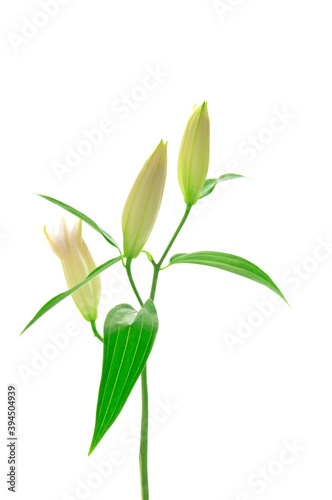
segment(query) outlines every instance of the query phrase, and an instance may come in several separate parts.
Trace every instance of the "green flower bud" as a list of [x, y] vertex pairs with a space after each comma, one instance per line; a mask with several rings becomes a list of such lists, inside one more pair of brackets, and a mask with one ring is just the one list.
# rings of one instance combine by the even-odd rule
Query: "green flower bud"
[[195, 106], [188, 120], [181, 144], [180, 149], [178, 163], [178, 176], [179, 184], [183, 194], [185, 203], [192, 206], [198, 201], [206, 179], [209, 163], [210, 139], [210, 124], [207, 106], [207, 102], [203, 102], [203, 104], [197, 108]]
[[142, 169], [136, 179], [125, 204], [122, 216], [122, 222], [124, 254], [128, 258], [136, 258], [142, 250], [154, 226], [159, 212], [165, 185], [167, 169], [167, 143], [161, 141], [155, 150], [145, 163]]
[[[51, 248], [56, 255], [60, 258], [67, 283], [69, 289], [83, 281], [96, 267], [95, 263], [82, 237], [82, 220], [78, 219], [73, 228], [69, 229], [64, 218], [62, 217], [58, 233], [47, 231], [44, 226], [44, 233]], [[98, 315], [98, 306], [101, 295], [101, 284], [100, 277], [98, 276], [72, 294], [75, 303], [85, 320], [90, 322], [96, 320]]]

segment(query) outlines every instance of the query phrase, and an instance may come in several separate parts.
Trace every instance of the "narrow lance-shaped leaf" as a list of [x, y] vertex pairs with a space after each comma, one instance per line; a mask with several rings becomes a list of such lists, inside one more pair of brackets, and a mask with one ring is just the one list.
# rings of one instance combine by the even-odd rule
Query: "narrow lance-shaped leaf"
[[112, 236], [102, 229], [91, 219], [87, 216], [81, 212], [70, 206], [60, 201], [50, 197], [43, 195], [39, 194], [37, 195], [55, 204], [80, 218], [94, 229], [104, 237], [107, 241], [121, 252], [120, 248]]
[[282, 293], [276, 285], [267, 274], [258, 267], [249, 261], [243, 258], [230, 254], [212, 251], [200, 251], [198, 252], [177, 254], [171, 257], [169, 265], [185, 263], [205, 265], [213, 267], [237, 274], [257, 282], [265, 286], [274, 292], [287, 302]]
[[89, 456], [119, 415], [146, 363], [154, 343], [158, 328], [158, 318], [153, 301], [149, 299], [138, 312], [127, 304], [122, 304], [115, 307], [109, 312], [106, 318], [104, 328], [103, 359], [102, 372], [97, 404], [95, 428], [89, 452]]
[[22, 334], [47, 312], [60, 302], [69, 296], [77, 290], [93, 279], [105, 270], [114, 264], [120, 261], [122, 257], [116, 257], [99, 266], [90, 273], [85, 280], [78, 284], [72, 288], [54, 297], [45, 304], [37, 313], [33, 318], [27, 325], [21, 333]]
[[218, 183], [230, 180], [241, 178], [246, 178], [245, 176], [237, 174], [230, 173], [228, 174], [224, 174], [219, 177], [220, 178], [207, 179], [201, 192], [199, 200], [205, 197], [210, 194], [214, 190]]

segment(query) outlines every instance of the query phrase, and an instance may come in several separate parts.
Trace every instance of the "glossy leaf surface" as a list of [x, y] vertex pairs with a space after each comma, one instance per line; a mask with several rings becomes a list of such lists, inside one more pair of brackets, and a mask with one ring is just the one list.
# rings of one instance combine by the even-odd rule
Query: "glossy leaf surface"
[[146, 363], [154, 343], [158, 328], [158, 318], [153, 301], [149, 299], [138, 312], [127, 304], [122, 304], [115, 307], [109, 312], [106, 318], [104, 327], [103, 360], [102, 373], [98, 397], [95, 427], [89, 454], [91, 454], [120, 413]]
[[260, 284], [265, 286], [274, 292], [287, 302], [281, 291], [279, 289], [269, 276], [257, 266], [249, 261], [243, 258], [230, 254], [212, 251], [200, 251], [200, 252], [176, 254], [170, 260], [170, 265], [177, 264], [182, 264], [186, 263], [204, 265], [213, 267], [233, 273], [255, 281]]

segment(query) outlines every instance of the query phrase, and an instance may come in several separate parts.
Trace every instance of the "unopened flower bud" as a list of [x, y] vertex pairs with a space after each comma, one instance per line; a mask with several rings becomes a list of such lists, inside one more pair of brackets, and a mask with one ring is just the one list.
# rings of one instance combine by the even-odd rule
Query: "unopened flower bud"
[[167, 143], [161, 141], [155, 150], [147, 160], [137, 177], [129, 194], [123, 210], [122, 219], [124, 254], [127, 258], [136, 258], [142, 250], [154, 226], [159, 212], [165, 185], [167, 169]]
[[[95, 263], [82, 237], [82, 220], [78, 219], [71, 231], [68, 227], [64, 218], [62, 217], [58, 233], [48, 231], [44, 228], [45, 235], [54, 253], [60, 258], [67, 283], [69, 289], [83, 281], [96, 267]], [[96, 320], [98, 315], [98, 306], [101, 295], [101, 284], [100, 277], [98, 276], [92, 280], [71, 295], [75, 302], [84, 319], [90, 322]]]
[[188, 120], [181, 144], [180, 149], [178, 163], [178, 179], [184, 198], [186, 204], [192, 206], [198, 201], [206, 179], [209, 163], [210, 141], [210, 124], [207, 106], [207, 102], [203, 102], [203, 104], [197, 108], [195, 106]]

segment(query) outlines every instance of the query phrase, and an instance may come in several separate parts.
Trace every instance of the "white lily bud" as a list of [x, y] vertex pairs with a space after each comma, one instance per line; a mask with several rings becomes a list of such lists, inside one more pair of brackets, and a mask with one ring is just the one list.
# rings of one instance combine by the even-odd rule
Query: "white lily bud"
[[[47, 231], [44, 226], [44, 233], [54, 253], [60, 258], [67, 283], [69, 289], [83, 281], [96, 267], [96, 265], [82, 237], [82, 220], [78, 219], [71, 231], [68, 227], [64, 218], [62, 217], [58, 233]], [[92, 280], [71, 295], [75, 302], [84, 319], [90, 322], [96, 320], [98, 315], [98, 306], [101, 295], [101, 284], [100, 277], [98, 276]]]
[[167, 143], [161, 141], [155, 150], [145, 163], [137, 177], [129, 194], [123, 210], [122, 219], [124, 254], [127, 258], [136, 258], [142, 250], [155, 224], [159, 211], [165, 186], [167, 167]]
[[197, 108], [195, 106], [188, 120], [181, 144], [178, 162], [178, 176], [179, 184], [183, 194], [185, 203], [191, 206], [197, 203], [200, 197], [206, 178], [209, 164], [210, 142], [210, 124], [207, 106], [207, 102], [203, 102], [203, 104]]

